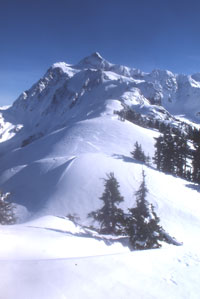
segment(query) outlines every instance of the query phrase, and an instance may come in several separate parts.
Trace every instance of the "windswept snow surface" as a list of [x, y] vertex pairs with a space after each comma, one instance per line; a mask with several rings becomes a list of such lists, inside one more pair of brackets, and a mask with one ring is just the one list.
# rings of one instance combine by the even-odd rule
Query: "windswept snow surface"
[[[21, 223], [13, 226], [0, 226], [0, 299], [15, 299], [17, 294], [20, 299], [44, 299], [133, 298], [138, 299], [159, 298], [187, 298], [194, 299], [199, 298], [200, 290], [199, 280], [200, 272], [200, 259], [198, 238], [200, 234], [200, 189], [198, 185], [158, 171], [154, 167], [153, 162], [149, 167], [133, 159], [130, 154], [136, 141], [141, 145], [146, 155], [153, 157], [155, 138], [160, 135], [157, 131], [143, 128], [128, 121], [121, 121], [114, 112], [122, 109], [125, 105], [144, 115], [150, 115], [157, 119], [177, 122], [173, 115], [178, 115], [189, 122], [188, 118], [198, 121], [199, 101], [200, 94], [199, 73], [191, 76], [175, 75], [168, 71], [155, 70], [149, 75], [138, 70], [112, 64], [103, 59], [97, 52], [73, 66], [64, 62], [54, 64], [39, 81], [28, 90], [22, 93], [12, 106], [0, 111], [0, 188], [5, 192], [11, 192], [11, 200], [17, 204], [17, 214]], [[125, 200], [119, 206], [126, 211], [135, 205], [135, 193], [141, 182], [142, 169], [145, 171], [148, 190], [147, 200], [154, 205], [163, 227], [167, 232], [184, 245], [178, 247], [164, 244], [162, 249], [130, 252], [126, 244], [126, 239], [118, 240], [89, 233], [85, 228], [75, 225], [64, 217], [76, 213], [80, 218], [80, 223], [86, 226], [92, 225], [92, 219], [87, 218], [88, 213], [99, 208], [102, 204], [99, 199], [104, 189], [104, 179], [108, 173], [113, 172], [120, 185], [120, 191]]]
[[134, 166], [140, 170], [141, 166], [137, 164], [134, 160], [130, 158], [130, 153], [136, 140], [143, 144], [146, 153], [152, 155], [153, 151], [153, 137], [158, 136], [157, 132], [148, 130], [127, 122], [122, 122], [118, 120], [117, 116], [101, 116], [103, 117], [83, 121], [54, 132], [36, 141], [25, 147], [12, 151], [5, 156], [2, 162], [1, 169], [0, 183], [4, 191], [9, 190], [12, 194], [12, 200], [22, 205], [25, 205], [30, 212], [42, 214], [67, 215], [69, 213], [76, 213], [86, 221], [88, 212], [99, 206], [99, 198], [103, 189], [103, 182], [102, 178], [106, 178], [106, 173], [113, 172], [121, 179], [125, 197], [129, 198], [129, 204], [132, 199], [132, 193], [134, 189]]
[[110, 298], [128, 298], [145, 298], [195, 299], [199, 298], [200, 286], [199, 287], [200, 262], [199, 245], [189, 243], [178, 247], [166, 245], [162, 249], [131, 252], [117, 240], [107, 238], [107, 240], [89, 237], [85, 231], [68, 220], [50, 216], [47, 216], [21, 225], [7, 226], [0, 230], [1, 245], [0, 250], [0, 264], [1, 268], [0, 275], [0, 282], [1, 298], [12, 299], [16, 298], [16, 294], [21, 299], [61, 299], [66, 298], [81, 299], [95, 298], [99, 299]]

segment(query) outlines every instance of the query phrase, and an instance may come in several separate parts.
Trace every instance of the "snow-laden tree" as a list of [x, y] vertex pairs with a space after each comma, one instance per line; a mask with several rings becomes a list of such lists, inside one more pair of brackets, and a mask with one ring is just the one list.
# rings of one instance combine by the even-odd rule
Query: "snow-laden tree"
[[0, 224], [4, 225], [9, 224], [14, 224], [16, 222], [16, 218], [14, 212], [15, 207], [13, 203], [10, 203], [8, 200], [9, 195], [10, 197], [10, 193], [7, 193], [3, 194], [0, 190]]
[[132, 157], [135, 158], [135, 159], [145, 163], [147, 159], [147, 157], [145, 155], [143, 150], [142, 149], [141, 145], [136, 141], [135, 146], [134, 144], [134, 149], [131, 153]]
[[148, 190], [146, 186], [144, 170], [142, 173], [142, 181], [138, 190], [135, 194], [136, 196], [136, 207], [129, 209], [130, 214], [127, 219], [127, 232], [130, 238], [130, 243], [134, 249], [143, 249], [158, 248], [160, 247], [159, 240], [163, 240], [163, 230], [159, 223], [159, 219], [154, 210], [153, 205], [148, 203], [146, 197]]
[[124, 199], [121, 195], [119, 189], [119, 184], [114, 175], [114, 173], [110, 172], [112, 173], [107, 174], [107, 179], [104, 179], [104, 186], [105, 188], [100, 200], [104, 202], [102, 208], [89, 214], [88, 217], [92, 217], [92, 218], [100, 223], [100, 231], [101, 233], [110, 234], [119, 234], [121, 233], [123, 229], [122, 229], [124, 218], [124, 214], [122, 210], [116, 206], [124, 200]]

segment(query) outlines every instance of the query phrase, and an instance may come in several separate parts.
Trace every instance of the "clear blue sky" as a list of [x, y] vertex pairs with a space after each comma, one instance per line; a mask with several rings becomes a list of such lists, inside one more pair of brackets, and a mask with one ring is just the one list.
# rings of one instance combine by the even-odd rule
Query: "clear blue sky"
[[155, 68], [167, 69], [177, 73], [189, 73], [200, 72], [200, 0], [194, 0], [86, 0], [0, 0], [0, 105], [12, 103], [23, 90], [27, 89], [44, 74], [48, 67], [55, 62], [64, 61], [74, 64], [87, 55], [97, 51], [106, 59], [111, 62], [139, 68], [145, 71], [150, 71]]

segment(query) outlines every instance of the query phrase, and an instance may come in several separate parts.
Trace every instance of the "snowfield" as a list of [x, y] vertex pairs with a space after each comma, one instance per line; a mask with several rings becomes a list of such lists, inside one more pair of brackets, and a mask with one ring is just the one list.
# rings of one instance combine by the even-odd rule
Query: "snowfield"
[[199, 298], [199, 287], [200, 263], [199, 244], [189, 242], [181, 246], [165, 245], [160, 249], [130, 252], [129, 248], [114, 240], [105, 241], [85, 236], [83, 229], [76, 227], [68, 220], [51, 216], [47, 216], [25, 224], [4, 227], [0, 232], [1, 243], [0, 254], [1, 258], [0, 263], [1, 267], [0, 280], [1, 298], [15, 298], [17, 293], [19, 298], [24, 299], [28, 298], [32, 299], [79, 298], [136, 298]]
[[[177, 114], [190, 124], [200, 126], [190, 120], [198, 122], [200, 84], [198, 74], [190, 76], [175, 75], [168, 71], [157, 70], [147, 74], [137, 70], [111, 64], [95, 53], [75, 65], [56, 63], [47, 72], [31, 89], [21, 94], [11, 107], [0, 109], [0, 189], [4, 192], [11, 192], [11, 199], [17, 206], [18, 224], [10, 226], [0, 226], [0, 299], [13, 299], [17, 297], [21, 299], [86, 299], [90, 298], [101, 299], [107, 298], [124, 299], [199, 299], [200, 289], [200, 244], [198, 238], [200, 234], [200, 187], [196, 184], [156, 170], [154, 164], [146, 165], [132, 158], [130, 153], [133, 149], [136, 141], [141, 144], [145, 154], [154, 157], [155, 138], [161, 135], [158, 131], [141, 127], [126, 120], [121, 120], [114, 112], [122, 109], [125, 105], [144, 115], [150, 115], [163, 121], [174, 122]], [[148, 190], [147, 200], [154, 205], [156, 213], [160, 218], [161, 226], [182, 245], [176, 246], [163, 243], [160, 249], [140, 251], [130, 251], [127, 238], [99, 235], [87, 227], [92, 224], [92, 219], [87, 217], [89, 213], [101, 207], [100, 197], [104, 189], [104, 179], [108, 173], [113, 172], [120, 185], [120, 192], [124, 199], [120, 206], [125, 212], [135, 206], [135, 194], [141, 182], [143, 169], [145, 171]], [[76, 213], [80, 218], [79, 225], [73, 223], [65, 216]]]

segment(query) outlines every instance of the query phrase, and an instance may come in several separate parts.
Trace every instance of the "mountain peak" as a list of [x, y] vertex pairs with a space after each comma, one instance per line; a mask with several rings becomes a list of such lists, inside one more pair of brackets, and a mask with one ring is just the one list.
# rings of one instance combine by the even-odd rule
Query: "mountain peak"
[[101, 56], [99, 52], [95, 52], [93, 53], [88, 57], [92, 57], [96, 59], [103, 60], [104, 60], [102, 56]]
[[102, 57], [98, 52], [95, 52], [81, 60], [78, 64], [77, 67], [82, 68], [88, 68], [105, 69], [105, 70], [107, 69], [112, 65]]

